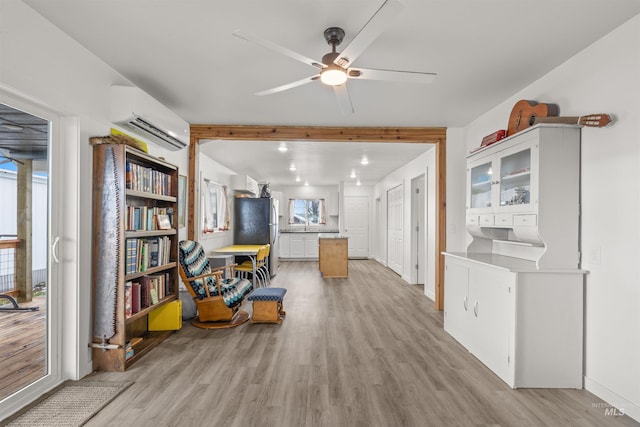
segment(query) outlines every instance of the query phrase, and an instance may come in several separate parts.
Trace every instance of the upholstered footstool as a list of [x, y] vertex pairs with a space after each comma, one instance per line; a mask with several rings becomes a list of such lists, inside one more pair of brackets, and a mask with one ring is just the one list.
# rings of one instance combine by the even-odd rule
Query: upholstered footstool
[[277, 288], [268, 287], [264, 288], [256, 288], [247, 298], [247, 300], [252, 301], [253, 308], [252, 310], [251, 323], [282, 323], [282, 317], [286, 314], [283, 308], [282, 300], [287, 291], [285, 288]]

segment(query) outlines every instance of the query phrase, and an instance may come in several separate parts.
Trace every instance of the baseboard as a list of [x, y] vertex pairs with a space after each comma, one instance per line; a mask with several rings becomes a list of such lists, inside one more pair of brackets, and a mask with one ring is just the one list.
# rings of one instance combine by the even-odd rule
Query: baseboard
[[625, 415], [637, 421], [640, 421], [640, 407], [595, 381], [585, 376], [584, 379], [584, 388], [603, 400], [608, 403], [594, 402], [591, 404], [595, 407], [601, 408], [605, 415], [613, 417]]
[[425, 293], [424, 291], [425, 296], [435, 302], [435, 293], [430, 291], [430, 290], [425, 289]]

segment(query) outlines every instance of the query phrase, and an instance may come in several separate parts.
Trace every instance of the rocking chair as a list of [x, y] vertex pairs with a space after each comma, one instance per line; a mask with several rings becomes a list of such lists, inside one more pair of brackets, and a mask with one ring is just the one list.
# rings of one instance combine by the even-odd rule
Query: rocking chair
[[[179, 270], [181, 278], [196, 304], [198, 315], [192, 322], [194, 326], [207, 329], [227, 328], [237, 326], [247, 321], [249, 317], [247, 312], [239, 309], [244, 297], [252, 290], [252, 283], [246, 279], [234, 277], [234, 265], [212, 269], [200, 243], [188, 240], [179, 241]], [[228, 279], [223, 278], [224, 269], [229, 269]]]

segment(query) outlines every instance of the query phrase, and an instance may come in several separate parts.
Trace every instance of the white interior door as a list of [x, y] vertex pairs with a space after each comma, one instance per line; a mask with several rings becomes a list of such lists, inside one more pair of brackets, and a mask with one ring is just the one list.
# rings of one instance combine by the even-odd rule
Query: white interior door
[[387, 247], [388, 256], [387, 257], [388, 267], [397, 273], [403, 275], [403, 262], [404, 256], [403, 243], [403, 237], [404, 233], [403, 226], [403, 185], [401, 184], [387, 191]]
[[344, 232], [348, 239], [348, 258], [368, 258], [369, 254], [369, 198], [366, 196], [344, 196], [344, 211], [345, 221]]

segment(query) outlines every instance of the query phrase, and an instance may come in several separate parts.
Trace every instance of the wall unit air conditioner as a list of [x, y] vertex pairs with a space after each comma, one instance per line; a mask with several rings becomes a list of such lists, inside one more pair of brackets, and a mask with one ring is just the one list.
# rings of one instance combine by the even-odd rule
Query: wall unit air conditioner
[[140, 137], [161, 147], [171, 150], [181, 150], [189, 145], [189, 124], [159, 102], [137, 87], [121, 86], [114, 85], [110, 89], [110, 99], [111, 103], [110, 116], [111, 122], [131, 132], [133, 136]]

